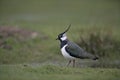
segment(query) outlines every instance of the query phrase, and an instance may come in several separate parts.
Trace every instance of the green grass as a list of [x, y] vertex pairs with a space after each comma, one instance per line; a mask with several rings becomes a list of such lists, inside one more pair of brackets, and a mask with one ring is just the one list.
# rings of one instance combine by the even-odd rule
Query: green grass
[[61, 80], [81, 80], [79, 79], [86, 80], [97, 80], [95, 79], [100, 80], [119, 80], [120, 76], [120, 70], [118, 69], [110, 69], [94, 68], [95, 69], [91, 68], [75, 68], [67, 67], [63, 67], [52, 65], [42, 65], [42, 66], [31, 65], [23, 66], [22, 64], [20, 65], [1, 65], [0, 68], [0, 79], [3, 80], [30, 80], [50, 80], [48, 79], [56, 80], [54, 79]]
[[[59, 42], [55, 40], [58, 34], [65, 30], [69, 24], [72, 24], [71, 28], [67, 34], [69, 39], [73, 41], [77, 41], [79, 40], [81, 36], [86, 37], [88, 37], [90, 33], [102, 33], [102, 35], [110, 34], [108, 35], [110, 35], [112, 39], [120, 41], [120, 33], [119, 35], [120, 29], [120, 1], [118, 0], [63, 0], [51, 0], [53, 1], [47, 0], [10, 0], [12, 1], [6, 0], [0, 0], [0, 26], [7, 26], [12, 27], [12, 26], [29, 30], [35, 31], [39, 33], [37, 38], [33, 39], [28, 39], [24, 41], [20, 41], [13, 37], [9, 37], [6, 41], [7, 41], [7, 44], [12, 45], [12, 49], [8, 50], [0, 47], [0, 80], [46, 80], [51, 79], [51, 80], [55, 79], [60, 80], [111, 80], [118, 80], [120, 75], [120, 70], [118, 69], [110, 69], [108, 67], [116, 65], [116, 62], [119, 65], [120, 60], [119, 55], [115, 55], [116, 60], [108, 59], [100, 59], [100, 61], [96, 62], [94, 62], [101, 66], [106, 66], [106, 63], [111, 61], [111, 64], [108, 64], [107, 67], [108, 69], [104, 68], [74, 68], [58, 67], [61, 66], [65, 66], [67, 60], [64, 59], [60, 52], [59, 46]], [[83, 61], [81, 60], [77, 62], [83, 65], [81, 66], [88, 65], [93, 65], [91, 61], [87, 60]], [[55, 65], [45, 65], [49, 63], [53, 63]], [[23, 65], [28, 63], [29, 65], [25, 67]], [[40, 35], [48, 37], [46, 38], [40, 37], [42, 36]], [[34, 66], [33, 64], [38, 64]], [[46, 64], [44, 65], [40, 66], [42, 65], [40, 64]]]
[[[59, 46], [59, 42], [55, 40], [58, 34], [62, 32], [69, 24], [73, 24], [70, 30], [67, 34], [69, 39], [77, 42], [80, 37], [81, 36], [88, 37], [91, 32], [100, 32], [103, 34], [108, 34], [108, 33], [113, 37], [111, 38], [120, 40], [120, 33], [119, 35], [120, 27], [120, 7], [119, 3], [120, 3], [118, 0], [109, 0], [111, 1], [105, 0], [100, 0], [102, 1], [96, 0], [90, 0], [92, 1], [86, 0], [74, 0], [76, 1], [68, 0], [63, 1], [51, 0], [53, 1], [45, 0], [33, 0], [35, 1], [29, 0], [25, 0], [27, 1], [21, 0], [10, 0], [12, 1], [6, 0], [1, 0], [0, 3], [0, 26], [7, 26], [12, 27], [12, 26], [30, 30], [34, 31], [39, 32], [39, 33], [39, 36], [35, 39], [29, 40], [22, 42], [17, 42], [16, 40], [12, 39], [8, 39], [8, 44], [12, 45], [14, 49], [10, 50], [0, 49], [0, 63], [14, 63], [35, 62], [43, 62], [48, 60], [63, 60], [63, 59], [60, 53]], [[41, 34], [42, 33], [49, 38], [45, 39], [40, 38]], [[48, 54], [45, 57], [44, 54]]]

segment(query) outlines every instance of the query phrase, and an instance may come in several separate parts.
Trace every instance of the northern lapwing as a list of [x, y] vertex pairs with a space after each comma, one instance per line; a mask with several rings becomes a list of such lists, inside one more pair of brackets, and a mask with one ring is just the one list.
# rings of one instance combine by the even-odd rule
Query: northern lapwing
[[98, 57], [90, 53], [89, 53], [77, 45], [76, 43], [69, 41], [66, 35], [66, 32], [69, 30], [71, 25], [69, 25], [69, 27], [63, 32], [59, 34], [56, 40], [59, 40], [61, 44], [60, 45], [61, 52], [63, 56], [69, 60], [69, 61], [67, 65], [68, 66], [71, 62], [72, 60], [73, 62], [73, 68], [75, 65], [75, 60], [76, 58], [85, 59], [93, 59], [94, 60], [98, 59]]

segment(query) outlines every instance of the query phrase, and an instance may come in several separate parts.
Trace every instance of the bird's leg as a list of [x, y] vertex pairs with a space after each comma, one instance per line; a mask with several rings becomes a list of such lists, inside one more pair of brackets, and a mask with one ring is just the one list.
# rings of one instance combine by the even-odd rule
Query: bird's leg
[[75, 67], [75, 60], [73, 60], [73, 67]]
[[71, 62], [71, 61], [70, 59], [67, 65], [68, 67], [69, 65]]

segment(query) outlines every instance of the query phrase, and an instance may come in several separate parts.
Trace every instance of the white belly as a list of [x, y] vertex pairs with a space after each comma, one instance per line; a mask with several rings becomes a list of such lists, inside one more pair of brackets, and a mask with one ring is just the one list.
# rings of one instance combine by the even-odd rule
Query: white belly
[[69, 55], [65, 50], [65, 47], [68, 45], [66, 45], [62, 48], [61, 49], [62, 54], [65, 58], [70, 59], [75, 59], [75, 58]]

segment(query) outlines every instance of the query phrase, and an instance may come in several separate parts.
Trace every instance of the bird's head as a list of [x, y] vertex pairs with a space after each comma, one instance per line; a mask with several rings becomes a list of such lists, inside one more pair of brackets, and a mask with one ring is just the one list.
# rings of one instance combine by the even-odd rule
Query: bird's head
[[67, 39], [67, 37], [65, 33], [68, 31], [71, 25], [72, 24], [70, 24], [67, 29], [63, 32], [59, 34], [56, 40], [58, 40], [63, 41]]

